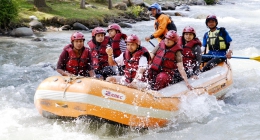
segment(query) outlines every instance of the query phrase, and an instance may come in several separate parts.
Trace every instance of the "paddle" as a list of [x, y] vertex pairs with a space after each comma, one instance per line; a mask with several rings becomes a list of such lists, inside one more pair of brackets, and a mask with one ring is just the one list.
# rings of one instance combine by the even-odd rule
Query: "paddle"
[[149, 42], [154, 48], [155, 46], [150, 40]]
[[[255, 60], [260, 62], [260, 56], [254, 57], [243, 57], [233, 56], [230, 58], [243, 59], [248, 59]], [[202, 55], [202, 57], [213, 57], [226, 58], [226, 56], [221, 56], [207, 55]]]

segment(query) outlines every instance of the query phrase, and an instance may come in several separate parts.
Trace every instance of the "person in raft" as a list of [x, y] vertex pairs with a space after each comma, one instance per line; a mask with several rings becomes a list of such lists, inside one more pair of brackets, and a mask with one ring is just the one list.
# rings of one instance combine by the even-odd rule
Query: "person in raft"
[[200, 72], [201, 56], [201, 47], [202, 43], [201, 42], [196, 36], [196, 32], [194, 28], [189, 26], [183, 29], [182, 35], [179, 39], [179, 43], [183, 49], [183, 53], [182, 51], [183, 57], [183, 64], [188, 78], [198, 79], [198, 76]]
[[145, 71], [148, 67], [148, 65], [151, 59], [148, 50], [144, 47], [139, 45], [141, 45], [140, 39], [135, 35], [133, 34], [126, 38], [127, 48], [127, 50], [118, 57], [114, 59], [113, 54], [113, 49], [111, 48], [107, 48], [106, 51], [108, 55], [109, 56], [108, 61], [111, 66], [119, 65], [120, 66], [125, 66], [125, 68], [124, 72], [125, 72], [124, 76], [112, 76], [107, 78], [106, 81], [114, 82], [132, 87], [138, 87], [137, 83], [141, 80], [143, 80], [143, 75]]
[[151, 10], [151, 15], [156, 18], [154, 25], [155, 31], [153, 34], [145, 38], [146, 41], [150, 41], [150, 39], [157, 38], [158, 42], [159, 42], [163, 39], [168, 30], [173, 30], [177, 31], [177, 29], [175, 25], [170, 16], [167, 15], [163, 13], [161, 7], [158, 3], [153, 3], [148, 9], [150, 12]]
[[100, 79], [104, 79], [104, 80], [109, 76], [114, 75], [116, 74], [114, 69], [108, 65], [108, 56], [106, 52], [106, 49], [109, 44], [109, 38], [108, 36], [104, 36], [106, 35], [106, 31], [101, 27], [97, 27], [92, 30], [92, 40], [91, 40], [87, 43], [89, 46], [91, 52], [92, 60], [92, 67], [93, 67], [96, 74], [96, 77]]
[[57, 65], [57, 72], [61, 74], [63, 76], [76, 76], [78, 75], [88, 77], [88, 76], [93, 77], [95, 77], [95, 74], [93, 68], [92, 70], [91, 62], [92, 64], [91, 58], [91, 54], [89, 48], [85, 47], [84, 44], [85, 39], [84, 35], [80, 32], [76, 32], [71, 35], [71, 43], [64, 47], [63, 51], [60, 56]]
[[166, 33], [165, 38], [165, 39], [160, 42], [158, 46], [157, 45], [151, 53], [152, 55], [152, 61], [150, 67], [148, 71], [148, 78], [150, 85], [153, 90], [159, 90], [167, 86], [172, 82], [175, 77], [174, 76], [175, 71], [178, 70], [180, 74], [184, 80], [186, 85], [188, 89], [192, 89], [192, 86], [189, 84], [186, 73], [184, 69], [182, 55], [182, 50], [183, 50], [179, 44], [178, 43], [179, 37], [175, 30], [171, 30]]
[[[125, 52], [127, 47], [126, 48], [126, 44], [125, 40], [127, 36], [125, 35], [127, 34], [122, 33], [121, 27], [117, 24], [115, 23], [109, 25], [107, 31], [109, 35], [110, 39], [110, 41], [109, 41], [111, 46], [113, 50], [113, 55], [115, 58], [119, 56], [120, 56], [121, 53]], [[120, 66], [118, 68], [118, 75], [123, 75], [124, 73], [124, 68]]]
[[[202, 57], [202, 61], [205, 62], [207, 62], [205, 66], [202, 68], [202, 72], [209, 70], [214, 67], [221, 62], [223, 62], [227, 59], [226, 58], [230, 59], [232, 54], [232, 50], [231, 46], [232, 38], [230, 37], [228, 32], [222, 27], [219, 28], [217, 27], [218, 23], [217, 17], [214, 15], [209, 15], [208, 17], [207, 15], [206, 22], [205, 20], [206, 25], [210, 30], [204, 34], [203, 41], [202, 50], [206, 55], [210, 55], [210, 57]], [[206, 50], [210, 50], [207, 52], [206, 54]], [[220, 57], [218, 56], [222, 56], [222, 57]], [[223, 57], [223, 56], [227, 56], [225, 57]]]

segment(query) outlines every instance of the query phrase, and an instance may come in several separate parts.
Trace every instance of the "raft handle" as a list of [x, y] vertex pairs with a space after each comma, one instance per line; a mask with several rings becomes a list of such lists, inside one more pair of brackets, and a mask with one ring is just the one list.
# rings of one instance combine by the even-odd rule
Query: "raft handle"
[[60, 105], [62, 104], [55, 103], [55, 107], [57, 107], [68, 108], [68, 105], [66, 104]]
[[53, 80], [54, 82], [58, 81], [58, 78], [56, 78]]

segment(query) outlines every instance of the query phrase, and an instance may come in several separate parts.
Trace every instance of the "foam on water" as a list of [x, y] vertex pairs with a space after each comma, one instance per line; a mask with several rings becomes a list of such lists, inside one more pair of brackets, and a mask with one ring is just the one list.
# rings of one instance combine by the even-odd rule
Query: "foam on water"
[[[205, 94], [199, 96], [191, 93], [188, 97], [182, 97], [182, 103], [180, 106], [180, 115], [176, 118], [172, 118], [172, 123], [168, 127], [142, 131], [138, 131], [133, 129], [125, 129], [107, 124], [100, 125], [78, 120], [71, 120], [67, 121], [59, 120], [50, 120], [42, 117], [35, 108], [33, 101], [34, 92], [41, 81], [50, 76], [59, 74], [53, 70], [53, 66], [55, 67], [59, 56], [64, 46], [70, 42], [69, 38], [73, 31], [57, 32], [41, 33], [35, 36], [45, 38], [47, 41], [39, 42], [34, 42], [29, 38], [17, 38], [1, 37], [0, 44], [1, 49], [0, 52], [0, 111], [0, 139], [12, 140], [13, 139], [36, 139], [40, 140], [65, 139], [114, 139], [114, 137], [118, 139], [177, 139], [181, 140], [198, 139], [258, 139], [260, 135], [260, 110], [259, 99], [260, 79], [260, 62], [252, 60], [230, 59], [233, 71], [234, 83], [232, 90], [227, 93], [227, 97], [223, 100], [217, 101], [215, 97]], [[219, 26], [225, 27], [233, 39], [232, 45], [234, 49], [234, 56], [239, 56], [252, 57], [260, 55], [259, 38], [260, 20], [259, 15], [260, 0], [254, 0], [246, 1], [240, 0], [227, 0], [223, 5], [209, 6], [192, 6], [188, 16], [186, 17], [172, 17], [178, 29], [178, 33], [181, 34], [184, 27], [189, 25], [195, 28], [199, 39], [202, 39], [204, 33], [208, 30], [205, 25], [205, 16], [209, 14], [216, 14], [219, 21]], [[134, 24], [132, 28], [122, 30], [128, 34], [135, 33], [140, 37], [142, 44], [150, 50], [153, 49], [152, 45], [144, 41], [145, 36], [149, 36], [153, 31], [153, 21], [147, 21]], [[87, 40], [91, 38], [90, 32], [84, 32]], [[152, 40], [153, 44], [157, 44], [157, 40]], [[234, 2], [234, 4], [229, 3]]]

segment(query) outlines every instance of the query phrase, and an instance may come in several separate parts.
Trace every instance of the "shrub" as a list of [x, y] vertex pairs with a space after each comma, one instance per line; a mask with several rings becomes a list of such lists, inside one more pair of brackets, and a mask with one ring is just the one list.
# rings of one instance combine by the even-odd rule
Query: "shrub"
[[138, 17], [140, 14], [144, 9], [143, 7], [139, 6], [132, 6], [128, 8], [126, 12], [127, 13], [132, 15], [136, 17]]
[[6, 28], [9, 23], [18, 16], [18, 4], [12, 0], [0, 0], [0, 27], [2, 28]]
[[207, 5], [212, 5], [216, 3], [216, 0], [203, 0], [205, 1]]
[[100, 3], [107, 3], [107, 0], [91, 0], [89, 1]]

